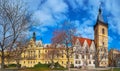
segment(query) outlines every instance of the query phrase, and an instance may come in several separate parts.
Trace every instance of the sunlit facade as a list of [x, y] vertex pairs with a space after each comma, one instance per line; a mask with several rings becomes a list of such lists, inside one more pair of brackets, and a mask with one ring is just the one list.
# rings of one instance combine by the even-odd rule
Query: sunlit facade
[[[24, 66], [27, 67], [33, 67], [34, 65], [39, 63], [39, 62], [43, 64], [46, 64], [51, 63], [51, 60], [48, 58], [46, 56], [50, 49], [51, 51], [52, 49], [53, 48], [49, 48], [50, 44], [43, 45], [42, 42], [42, 41], [36, 43], [32, 40], [31, 40], [27, 48], [22, 54], [22, 59], [20, 61], [21, 66], [24, 67]], [[65, 53], [65, 48], [59, 47], [61, 48], [56, 48], [62, 52], [60, 56], [57, 57], [57, 56], [52, 60], [55, 62], [57, 62], [61, 65], [65, 67], [66, 67], [67, 63], [67, 59]], [[70, 64], [73, 64], [73, 57], [71, 56], [70, 60]]]

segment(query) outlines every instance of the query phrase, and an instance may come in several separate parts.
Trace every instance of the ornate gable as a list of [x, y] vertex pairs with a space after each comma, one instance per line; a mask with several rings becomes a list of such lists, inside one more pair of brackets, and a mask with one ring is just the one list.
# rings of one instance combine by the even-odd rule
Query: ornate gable
[[83, 47], [83, 46], [86, 40], [86, 44], [87, 44], [89, 48], [91, 46], [92, 40], [87, 38], [78, 37], [74, 37], [74, 41], [76, 42], [72, 42], [76, 44], [77, 41], [79, 40], [81, 46]]

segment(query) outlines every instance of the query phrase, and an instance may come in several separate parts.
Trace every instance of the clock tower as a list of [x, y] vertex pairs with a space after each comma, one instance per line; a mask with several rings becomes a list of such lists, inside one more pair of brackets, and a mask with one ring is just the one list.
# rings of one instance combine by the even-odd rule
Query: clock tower
[[99, 9], [99, 12], [97, 17], [97, 21], [95, 25], [94, 26], [94, 40], [96, 48], [96, 58], [95, 56], [96, 62], [96, 66], [99, 67], [107, 67], [108, 65], [108, 24], [104, 22], [103, 18], [101, 13], [102, 13], [101, 9]]

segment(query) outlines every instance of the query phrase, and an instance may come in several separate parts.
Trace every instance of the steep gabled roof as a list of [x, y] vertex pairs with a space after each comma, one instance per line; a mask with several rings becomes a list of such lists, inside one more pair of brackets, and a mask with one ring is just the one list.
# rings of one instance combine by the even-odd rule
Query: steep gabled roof
[[76, 37], [74, 37], [73, 40], [74, 40], [73, 43], [74, 45], [77, 40], [78, 39], [81, 45], [82, 47], [85, 41], [86, 40], [89, 47], [91, 46], [93, 40], [92, 40], [88, 38]]

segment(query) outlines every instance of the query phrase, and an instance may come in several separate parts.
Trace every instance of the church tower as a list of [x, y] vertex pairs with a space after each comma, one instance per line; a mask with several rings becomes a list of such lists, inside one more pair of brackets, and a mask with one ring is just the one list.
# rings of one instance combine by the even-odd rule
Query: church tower
[[96, 24], [94, 26], [94, 40], [96, 48], [96, 57], [97, 55], [96, 60], [96, 66], [103, 67], [107, 67], [108, 65], [108, 24], [104, 22], [101, 12], [101, 9], [99, 9], [99, 12], [97, 18]]

